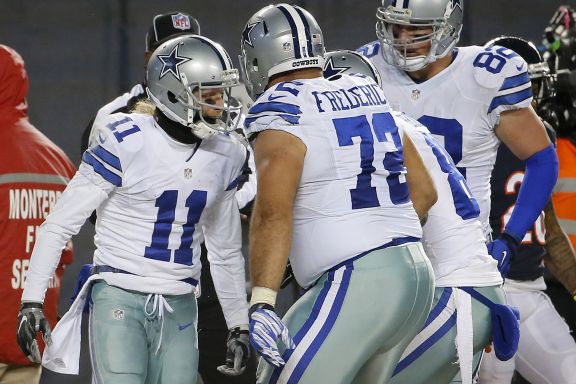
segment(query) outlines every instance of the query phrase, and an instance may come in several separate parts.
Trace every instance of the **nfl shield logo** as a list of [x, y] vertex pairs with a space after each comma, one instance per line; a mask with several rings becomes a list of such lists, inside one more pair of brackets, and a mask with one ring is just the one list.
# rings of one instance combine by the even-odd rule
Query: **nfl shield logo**
[[116, 309], [115, 311], [114, 309], [112, 316], [114, 320], [122, 320], [124, 317], [124, 311], [120, 309]]
[[284, 42], [282, 45], [283, 50], [286, 51], [290, 51], [292, 50], [292, 46], [290, 42]]
[[184, 177], [187, 179], [191, 179], [192, 177], [192, 169], [190, 168], [186, 168], [184, 171]]
[[190, 21], [188, 17], [188, 16], [179, 13], [175, 15], [172, 15], [172, 20], [174, 28], [184, 30], [189, 30], [191, 27]]
[[414, 90], [412, 90], [411, 98], [414, 100], [418, 100], [420, 96], [420, 91], [416, 89]]

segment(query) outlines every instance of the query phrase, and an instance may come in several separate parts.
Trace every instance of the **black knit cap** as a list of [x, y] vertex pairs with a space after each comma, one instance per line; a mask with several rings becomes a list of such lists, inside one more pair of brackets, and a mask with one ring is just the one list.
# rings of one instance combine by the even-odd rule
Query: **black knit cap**
[[193, 17], [186, 13], [176, 11], [163, 14], [156, 15], [153, 20], [146, 37], [146, 51], [152, 51], [158, 47], [162, 43], [170, 38], [184, 34], [200, 34], [200, 26], [197, 20]]

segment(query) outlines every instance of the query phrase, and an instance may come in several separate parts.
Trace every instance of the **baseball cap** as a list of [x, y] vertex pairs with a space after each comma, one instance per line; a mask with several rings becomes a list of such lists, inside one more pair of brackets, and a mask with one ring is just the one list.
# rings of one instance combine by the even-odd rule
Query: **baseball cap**
[[155, 49], [162, 43], [170, 38], [183, 34], [200, 34], [200, 27], [198, 21], [193, 17], [186, 13], [180, 12], [168, 12], [170, 13], [160, 14], [155, 16], [146, 37], [146, 50], [150, 51]]

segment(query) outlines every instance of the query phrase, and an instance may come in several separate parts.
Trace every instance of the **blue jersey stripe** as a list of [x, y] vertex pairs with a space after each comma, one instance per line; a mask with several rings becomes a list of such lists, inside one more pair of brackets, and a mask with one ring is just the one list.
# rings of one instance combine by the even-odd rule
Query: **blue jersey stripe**
[[255, 116], [246, 118], [244, 122], [245, 126], [247, 127], [255, 121], [260, 118], [267, 117], [271, 117], [275, 116], [280, 117], [286, 121], [287, 122], [294, 125], [299, 124], [299, 120], [300, 118], [301, 117], [287, 114], [275, 114], [277, 115], [268, 114], [260, 115], [262, 114]]
[[295, 8], [295, 9], [300, 17], [304, 26], [305, 30], [305, 34], [307, 41], [307, 46], [308, 56], [313, 56], [312, 41], [312, 36], [311, 36], [309, 24], [304, 15], [301, 9], [297, 8]]
[[297, 105], [278, 102], [265, 102], [261, 103], [258, 103], [252, 106], [248, 112], [249, 115], [258, 114], [264, 112], [277, 112], [295, 115], [300, 115], [302, 112], [299, 106]]
[[283, 6], [277, 6], [278, 9], [283, 13], [287, 20], [290, 26], [293, 40], [293, 43], [294, 47], [293, 47], [295, 58], [298, 59], [302, 58], [297, 28], [293, 18], [292, 17], [287, 9]]
[[229, 191], [237, 187], [241, 180], [243, 175], [242, 174], [237, 177], [230, 183], [226, 189], [226, 191]]
[[89, 165], [93, 167], [94, 171], [104, 178], [105, 180], [118, 187], [122, 186], [122, 178], [109, 170], [88, 151], [86, 151], [82, 157], [82, 161]]
[[392, 376], [397, 374], [409, 366], [413, 362], [430, 348], [447, 333], [450, 329], [456, 325], [456, 318], [457, 314], [455, 311], [450, 317], [431, 337], [426, 340], [418, 347], [411, 353], [398, 363], [394, 371]]
[[109, 165], [122, 173], [122, 169], [120, 159], [116, 156], [108, 151], [104, 148], [99, 145], [94, 148], [90, 150], [93, 154], [93, 155]]
[[530, 78], [527, 72], [522, 73], [505, 79], [499, 91], [507, 90], [508, 89], [517, 87], [525, 84], [530, 83]]
[[504, 105], [513, 105], [520, 102], [532, 97], [532, 93], [531, 88], [526, 88], [526, 89], [513, 93], [501, 96], [495, 97], [492, 101], [489, 107], [488, 114], [498, 107]]

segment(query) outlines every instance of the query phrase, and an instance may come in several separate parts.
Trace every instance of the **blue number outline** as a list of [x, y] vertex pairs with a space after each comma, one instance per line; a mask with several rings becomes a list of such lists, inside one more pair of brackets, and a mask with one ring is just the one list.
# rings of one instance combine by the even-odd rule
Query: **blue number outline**
[[386, 180], [389, 188], [391, 203], [398, 205], [409, 201], [408, 183], [400, 181], [400, 177], [405, 172], [401, 140], [394, 120], [390, 113], [375, 113], [372, 118], [372, 125], [368, 121], [366, 115], [362, 115], [343, 118], [337, 118], [332, 120], [337, 135], [339, 147], [354, 145], [352, 137], [360, 137], [360, 166], [361, 170], [357, 177], [357, 186], [350, 190], [352, 209], [372, 208], [380, 206], [377, 194], [376, 187], [372, 187], [372, 175], [376, 170], [374, 164], [374, 133], [379, 142], [385, 142], [389, 141], [386, 134], [390, 134], [397, 150], [386, 153], [382, 163], [383, 167], [388, 173]]
[[[175, 218], [178, 196], [178, 190], [166, 190], [156, 200], [155, 205], [158, 209], [157, 218], [153, 230], [151, 244], [145, 247], [144, 257], [162, 261], [169, 261], [171, 256], [171, 250], [168, 248], [169, 238]], [[193, 190], [186, 200], [185, 205], [188, 209], [187, 220], [184, 225], [179, 248], [175, 250], [174, 259], [175, 263], [187, 265], [192, 265], [193, 255], [192, 247], [193, 237], [196, 225], [199, 221], [207, 201], [207, 191]]]

